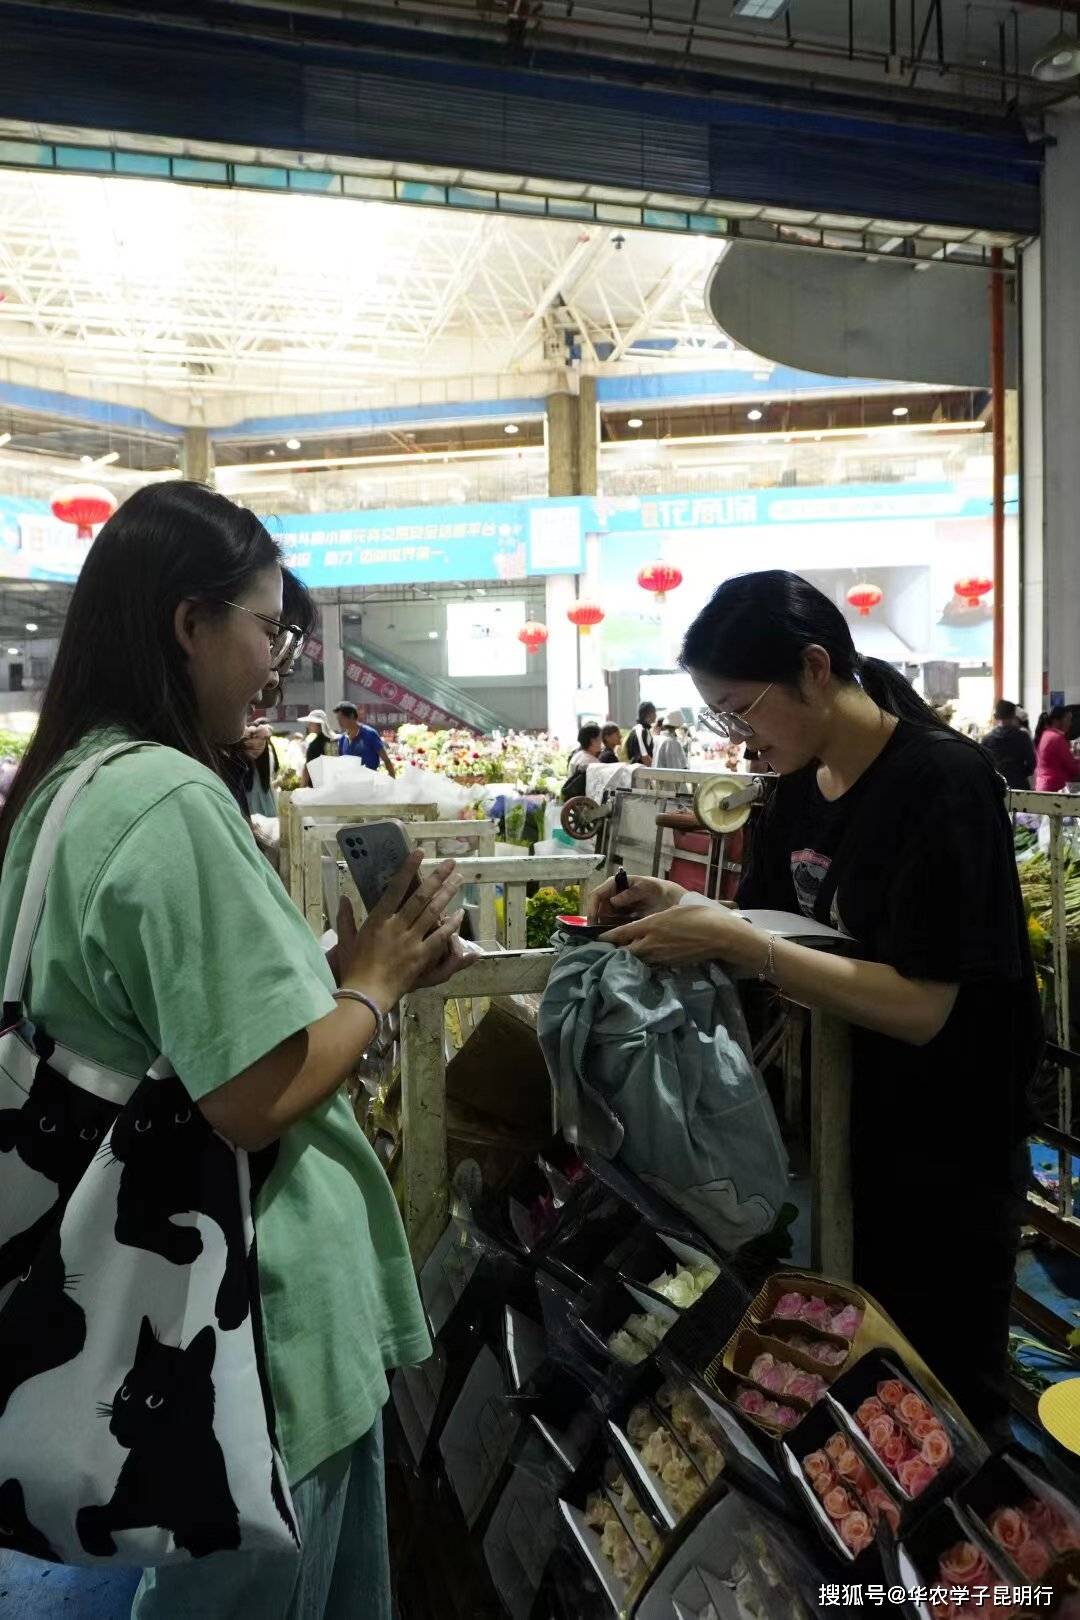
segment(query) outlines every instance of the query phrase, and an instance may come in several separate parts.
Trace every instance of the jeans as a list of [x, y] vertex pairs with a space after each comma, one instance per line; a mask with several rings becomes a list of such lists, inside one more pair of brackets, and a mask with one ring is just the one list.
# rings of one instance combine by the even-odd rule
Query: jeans
[[300, 1620], [392, 1620], [381, 1418], [352, 1446], [336, 1454], [291, 1488], [303, 1548], [302, 1555], [219, 1552], [190, 1562], [146, 1570], [134, 1598], [131, 1620]]

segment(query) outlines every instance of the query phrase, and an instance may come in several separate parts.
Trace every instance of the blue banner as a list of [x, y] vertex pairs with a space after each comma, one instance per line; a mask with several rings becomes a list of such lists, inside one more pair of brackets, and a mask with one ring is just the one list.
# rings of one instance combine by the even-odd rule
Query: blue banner
[[555, 500], [540, 499], [513, 503], [493, 503], [289, 516], [265, 520], [284, 547], [288, 563], [311, 587], [524, 579], [528, 576], [582, 571], [584, 524], [594, 503], [577, 499]]

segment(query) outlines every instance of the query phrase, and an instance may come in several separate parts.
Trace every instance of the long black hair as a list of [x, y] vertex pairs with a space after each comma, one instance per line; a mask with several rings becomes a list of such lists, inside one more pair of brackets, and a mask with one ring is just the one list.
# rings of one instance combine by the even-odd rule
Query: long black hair
[[1043, 734], [1049, 726], [1054, 725], [1071, 714], [1070, 709], [1063, 705], [1054, 705], [1050, 710], [1040, 714], [1034, 735], [1033, 744], [1037, 746]]
[[905, 677], [884, 661], [858, 654], [846, 619], [835, 602], [802, 577], [784, 570], [767, 570], [735, 577], [722, 584], [688, 629], [679, 660], [685, 668], [739, 681], [762, 681], [797, 687], [803, 671], [805, 650], [817, 644], [829, 654], [833, 674], [842, 684], [859, 684], [883, 711], [926, 728], [952, 730], [919, 696]]
[[175, 608], [186, 599], [200, 600], [209, 614], [226, 614], [221, 599], [235, 600], [261, 571], [281, 564], [280, 548], [254, 514], [200, 484], [179, 480], [145, 486], [129, 497], [103, 527], [88, 552], [73, 592], [37, 727], [0, 816], [0, 862], [6, 852], [13, 824], [33, 792], [66, 752], [90, 732], [101, 727], [120, 727], [137, 737], [174, 747], [221, 775], [223, 754], [203, 729], [184, 654], [174, 633]]

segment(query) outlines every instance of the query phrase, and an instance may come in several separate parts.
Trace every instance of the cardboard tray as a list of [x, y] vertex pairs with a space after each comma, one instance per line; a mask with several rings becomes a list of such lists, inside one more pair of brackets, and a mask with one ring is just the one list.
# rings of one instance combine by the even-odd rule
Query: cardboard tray
[[855, 1413], [864, 1400], [876, 1394], [879, 1383], [886, 1380], [897, 1380], [909, 1386], [930, 1408], [950, 1439], [953, 1450], [952, 1460], [939, 1469], [933, 1482], [920, 1494], [913, 1497], [881, 1460], [877, 1462], [879, 1471], [886, 1475], [892, 1493], [898, 1500], [921, 1513], [950, 1494], [980, 1461], [979, 1453], [969, 1443], [967, 1421], [949, 1398], [940, 1399], [923, 1387], [921, 1380], [910, 1370], [900, 1355], [874, 1349], [856, 1361], [830, 1388], [828, 1401], [849, 1434], [858, 1442], [860, 1450], [876, 1458], [876, 1454], [856, 1422]]
[[[882, 1577], [881, 1542], [889, 1533], [887, 1526], [878, 1525], [873, 1542], [857, 1554], [847, 1547], [803, 1470], [804, 1459], [813, 1452], [822, 1451], [833, 1436], [838, 1434], [847, 1441], [850, 1437], [833, 1412], [819, 1404], [780, 1445], [780, 1456], [789, 1487], [798, 1499], [803, 1516], [809, 1520], [834, 1557], [840, 1559], [861, 1582], [880, 1581]], [[897, 1506], [895, 1493], [889, 1492], [880, 1470], [874, 1466], [873, 1456], [853, 1446], [874, 1480]], [[866, 1510], [873, 1526], [873, 1512], [859, 1494], [858, 1488], [840, 1480], [852, 1499], [853, 1508]]]
[[[929, 1590], [946, 1584], [939, 1574], [938, 1561], [942, 1553], [962, 1541], [969, 1542], [985, 1555], [991, 1571], [990, 1585], [1012, 1586], [1016, 1584], [951, 1499], [939, 1503], [908, 1533], [904, 1535], [891, 1554], [886, 1549], [886, 1567], [895, 1571], [899, 1584], [909, 1591], [915, 1589]], [[933, 1620], [928, 1602], [909, 1602], [905, 1604], [905, 1611], [919, 1620]], [[982, 1606], [990, 1616], [995, 1612], [988, 1601]]]
[[[1053, 1586], [1057, 1601], [1080, 1590], [1080, 1511], [1074, 1502], [1049, 1479], [1035, 1458], [1015, 1448], [991, 1459], [955, 1493], [957, 1504], [1016, 1586]], [[990, 1520], [996, 1509], [1018, 1506], [1034, 1497], [1057, 1509], [1076, 1533], [1077, 1548], [1055, 1546], [1052, 1540], [1039, 1538], [1051, 1556], [1046, 1569], [1037, 1576], [1022, 1568], [1013, 1551], [1002, 1546], [990, 1529]]]

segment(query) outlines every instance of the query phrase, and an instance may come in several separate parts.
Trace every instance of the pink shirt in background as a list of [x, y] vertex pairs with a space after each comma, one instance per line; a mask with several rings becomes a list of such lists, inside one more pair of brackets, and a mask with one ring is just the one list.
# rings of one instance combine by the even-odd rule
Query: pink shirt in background
[[1069, 743], [1064, 734], [1052, 728], [1047, 728], [1040, 739], [1036, 751], [1037, 765], [1035, 779], [1035, 790], [1043, 792], [1062, 792], [1068, 783], [1080, 777], [1080, 762], [1072, 754]]

